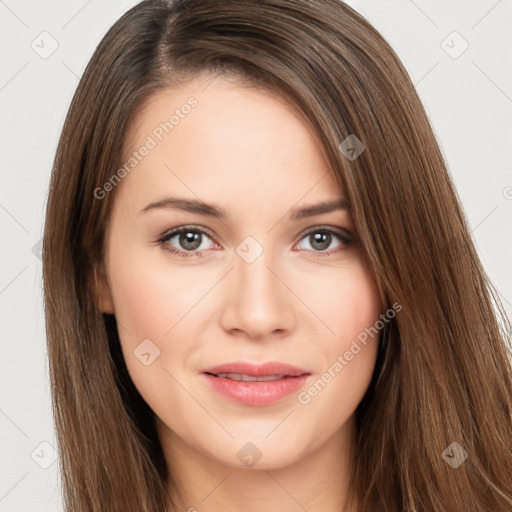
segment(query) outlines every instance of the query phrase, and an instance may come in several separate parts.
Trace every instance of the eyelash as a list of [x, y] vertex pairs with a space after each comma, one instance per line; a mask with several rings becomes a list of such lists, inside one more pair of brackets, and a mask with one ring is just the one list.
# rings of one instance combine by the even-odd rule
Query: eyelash
[[[209, 232], [197, 226], [191, 225], [174, 229], [162, 236], [157, 242], [168, 252], [183, 258], [198, 258], [202, 257], [201, 252], [193, 251], [181, 251], [171, 247], [168, 243], [170, 239], [185, 232], [196, 232], [201, 233], [214, 241]], [[353, 241], [345, 235], [327, 226], [316, 226], [303, 234], [300, 240], [301, 241], [311, 234], [319, 232], [333, 234], [342, 242], [341, 248], [327, 252], [323, 251], [316, 251], [306, 250], [309, 252], [313, 252], [314, 257], [323, 257], [332, 255], [348, 249], [351, 245]]]

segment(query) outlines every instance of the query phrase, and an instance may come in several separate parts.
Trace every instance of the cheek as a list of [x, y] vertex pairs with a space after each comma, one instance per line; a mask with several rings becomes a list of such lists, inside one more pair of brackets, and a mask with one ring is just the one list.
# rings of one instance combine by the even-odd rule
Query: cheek
[[302, 396], [302, 403], [311, 405], [316, 408], [329, 410], [335, 423], [343, 423], [350, 413], [354, 411], [367, 389], [373, 373], [378, 349], [380, 330], [375, 328], [379, 321], [382, 309], [378, 287], [367, 269], [362, 264], [351, 268], [350, 272], [346, 272], [337, 287], [329, 286], [327, 296], [318, 294], [315, 298], [316, 312], [324, 322], [328, 329], [323, 329], [324, 336], [318, 338], [318, 343], [323, 356], [323, 363], [317, 378]]
[[[179, 322], [190, 308], [186, 293], [190, 297], [196, 295], [178, 271], [173, 273], [150, 261], [147, 252], [134, 250], [129, 254], [116, 259], [117, 265], [111, 266], [110, 279], [121, 348], [129, 374], [138, 391], [153, 410], [164, 410], [170, 403], [159, 402], [165, 397], [173, 397], [173, 380], [166, 371], [169, 361], [166, 347], [181, 326]], [[173, 344], [172, 355], [175, 360], [182, 361], [186, 354], [180, 352], [185, 350], [186, 344]], [[112, 262], [116, 253], [112, 252]]]
[[317, 282], [308, 299], [314, 311], [323, 322], [326, 328], [325, 340], [328, 347], [341, 349], [355, 337], [378, 320], [382, 307], [378, 288], [367, 268], [359, 263], [340, 273], [336, 280], [326, 278]]
[[174, 327], [201, 298], [208, 289], [209, 281], [203, 281], [194, 268], [189, 268], [190, 272], [170, 268], [162, 264], [161, 258], [148, 258], [147, 251], [134, 251], [119, 262], [111, 272], [111, 280], [116, 316], [126, 331], [139, 338], [153, 338], [160, 341]]
[[139, 270], [135, 272], [130, 272], [127, 279], [125, 275], [118, 275], [119, 279], [112, 280], [115, 292], [114, 299], [116, 317], [126, 332], [133, 333], [135, 337], [160, 338], [170, 327], [164, 319], [168, 316], [164, 313], [173, 307], [172, 294], [164, 294], [162, 289], [156, 280], [157, 276], [146, 270]]
[[198, 304], [212, 286], [211, 270], [202, 272], [200, 267], [183, 269], [171, 268], [162, 261], [162, 256], [157, 248], [149, 257], [147, 249], [132, 250], [129, 255], [113, 250], [110, 261], [117, 261], [116, 265], [110, 267], [110, 279], [121, 346], [128, 370], [136, 386], [149, 404], [157, 389], [162, 389], [162, 385], [171, 387], [173, 381], [165, 371], [172, 370], [173, 365], [184, 365], [190, 351], [195, 348], [200, 328], [192, 321], [198, 310]]

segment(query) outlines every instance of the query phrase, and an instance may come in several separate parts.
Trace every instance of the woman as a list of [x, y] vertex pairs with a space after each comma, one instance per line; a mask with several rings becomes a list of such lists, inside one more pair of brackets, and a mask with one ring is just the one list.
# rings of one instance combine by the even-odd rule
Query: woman
[[43, 255], [48, 351], [66, 511], [262, 510], [504, 512], [512, 508], [512, 381], [509, 322], [478, 258], [462, 210], [431, 127], [411, 81], [393, 50], [367, 21], [339, 0], [296, 0], [144, 1], [129, 11], [108, 31], [89, 63], [71, 104], [56, 154], [47, 209]]

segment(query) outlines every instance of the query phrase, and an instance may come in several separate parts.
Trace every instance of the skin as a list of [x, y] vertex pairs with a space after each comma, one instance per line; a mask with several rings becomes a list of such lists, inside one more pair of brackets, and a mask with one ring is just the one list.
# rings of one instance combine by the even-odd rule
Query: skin
[[[99, 281], [99, 309], [116, 315], [122, 349], [131, 378], [155, 414], [156, 425], [170, 473], [169, 493], [183, 511], [220, 512], [243, 510], [247, 512], [356, 511], [346, 504], [355, 431], [354, 412], [368, 388], [375, 365], [378, 339], [369, 342], [308, 404], [299, 403], [296, 392], [268, 406], [250, 406], [233, 402], [210, 387], [200, 374], [205, 368], [232, 361], [282, 361], [310, 371], [305, 391], [345, 353], [359, 334], [377, 321], [382, 310], [377, 287], [367, 266], [350, 213], [345, 209], [292, 221], [288, 215], [295, 208], [345, 196], [328, 170], [320, 145], [297, 110], [277, 97], [224, 78], [197, 77], [173, 90], [165, 90], [152, 97], [130, 127], [126, 147], [128, 156], [143, 144], [156, 127], [192, 95], [199, 103], [118, 185], [106, 236], [106, 254]], [[229, 215], [224, 220], [174, 209], [140, 210], [168, 195], [201, 200], [221, 206]], [[157, 241], [172, 228], [191, 225], [203, 227], [213, 236], [204, 236], [196, 252], [203, 256], [184, 258], [164, 250], [165, 245], [188, 252], [177, 236], [162, 245]], [[323, 225], [350, 236], [354, 242], [347, 247], [334, 233], [326, 249], [305, 231]], [[235, 251], [247, 236], [253, 237], [264, 251], [250, 264]], [[145, 338], [159, 348], [161, 354], [147, 367], [133, 353]], [[250, 441], [263, 456], [250, 468], [236, 455]]]

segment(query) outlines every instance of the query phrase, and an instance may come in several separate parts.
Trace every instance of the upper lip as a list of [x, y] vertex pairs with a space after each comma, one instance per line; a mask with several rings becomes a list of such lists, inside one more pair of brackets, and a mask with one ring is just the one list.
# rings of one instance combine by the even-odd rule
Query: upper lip
[[245, 362], [232, 362], [208, 368], [202, 371], [203, 373], [214, 374], [228, 374], [230, 373], [248, 375], [257, 377], [261, 376], [282, 375], [295, 377], [310, 373], [307, 371], [292, 365], [280, 362], [271, 362], [273, 361], [261, 364], [257, 364]]

